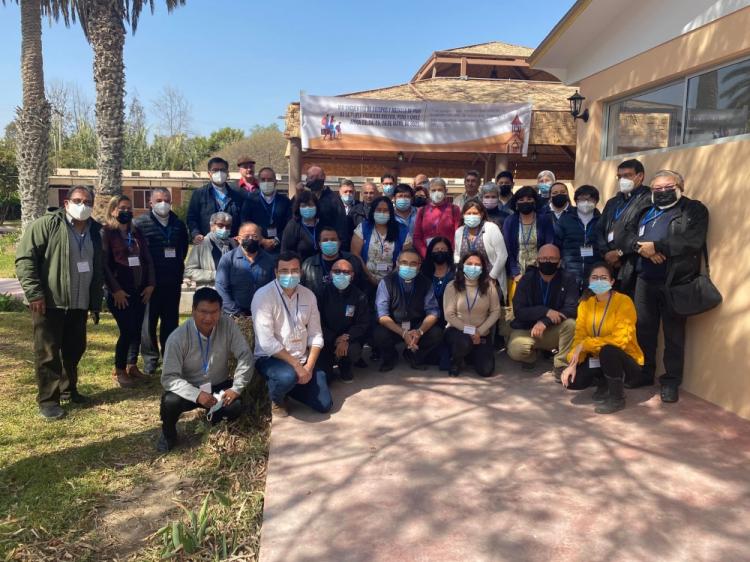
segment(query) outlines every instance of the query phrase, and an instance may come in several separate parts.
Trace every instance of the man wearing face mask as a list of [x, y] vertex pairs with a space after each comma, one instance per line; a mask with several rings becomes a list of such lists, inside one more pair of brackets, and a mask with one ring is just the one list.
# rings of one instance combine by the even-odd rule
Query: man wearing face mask
[[[166, 188], [154, 188], [151, 193], [151, 212], [141, 215], [134, 220], [134, 224], [146, 238], [154, 265], [156, 286], [148, 304], [141, 341], [141, 352], [144, 362], [144, 373], [155, 374], [159, 356], [159, 349], [163, 353], [167, 338], [177, 328], [179, 321], [179, 307], [185, 260], [188, 252], [189, 242], [187, 229], [184, 222], [171, 210], [171, 194]], [[157, 346], [157, 327], [159, 323], [159, 329]]]
[[499, 195], [499, 204], [503, 210], [508, 211], [511, 215], [513, 211], [510, 207], [510, 203], [513, 195], [514, 179], [513, 174], [508, 170], [498, 173], [495, 182], [498, 187]]
[[255, 162], [250, 156], [245, 155], [240, 157], [237, 161], [238, 170], [240, 174], [240, 178], [237, 183], [237, 187], [241, 190], [249, 193], [253, 193], [259, 191], [259, 183], [255, 176], [254, 170]]
[[361, 259], [348, 252], [342, 251], [337, 231], [333, 227], [324, 226], [318, 233], [318, 241], [319, 253], [304, 260], [302, 267], [301, 284], [310, 289], [315, 295], [321, 295], [325, 287], [332, 283], [332, 269], [335, 262], [341, 259], [349, 261], [355, 274], [353, 282], [363, 291], [369, 291], [369, 285]]
[[391, 174], [384, 174], [381, 178], [381, 188], [383, 195], [391, 199], [395, 196], [396, 178]]
[[621, 162], [617, 169], [618, 193], [606, 202], [596, 229], [596, 243], [599, 252], [608, 264], [615, 269], [617, 290], [633, 297], [635, 286], [635, 267], [638, 256], [634, 249], [636, 240], [637, 222], [642, 213], [651, 206], [650, 192], [648, 186], [644, 185], [645, 169], [640, 161], [633, 159]]
[[476, 201], [481, 203], [481, 194], [479, 193], [480, 181], [480, 173], [475, 170], [466, 171], [464, 182], [465, 192], [454, 199], [452, 203], [461, 209], [463, 209], [464, 204], [470, 201]]
[[313, 292], [299, 284], [301, 276], [301, 259], [297, 253], [282, 251], [277, 260], [275, 271], [275, 280], [256, 291], [251, 308], [256, 338], [255, 348], [256, 368], [267, 382], [269, 395], [272, 402], [272, 415], [276, 417], [288, 416], [289, 398], [296, 400], [321, 413], [331, 411], [332, 400], [327, 381], [327, 374], [317, 363], [324, 343], [316, 297]]
[[372, 182], [368, 181], [363, 184], [361, 194], [361, 202], [355, 205], [350, 215], [354, 228], [367, 219], [369, 215], [371, 202], [380, 195], [377, 186]]
[[353, 378], [352, 368], [361, 358], [362, 346], [369, 328], [370, 315], [367, 296], [355, 285], [356, 274], [351, 262], [346, 259], [338, 259], [331, 266], [331, 281], [321, 291], [318, 303], [320, 312], [324, 343], [318, 363], [326, 373], [332, 373], [334, 364], [338, 365], [340, 379], [344, 382], [352, 382]]
[[518, 284], [513, 300], [514, 319], [511, 323], [512, 330], [508, 342], [507, 352], [510, 358], [521, 363], [524, 369], [530, 370], [534, 368], [539, 350], [557, 350], [553, 363], [555, 378], [559, 383], [562, 372], [568, 365], [567, 355], [570, 350], [575, 334], [575, 325], [579, 296], [578, 284], [574, 275], [560, 269], [560, 252], [556, 245], [548, 244], [540, 248], [537, 259], [538, 267], [530, 266]]
[[99, 313], [103, 296], [103, 254], [100, 224], [91, 219], [94, 194], [85, 186], [75, 186], [69, 190], [63, 209], [51, 211], [33, 222], [26, 228], [16, 250], [16, 274], [29, 304], [32, 320], [36, 377], [38, 389], [37, 400], [41, 416], [49, 422], [67, 415], [60, 405], [61, 399], [80, 404], [88, 400], [78, 392], [78, 364], [86, 349], [86, 324], [89, 310]]
[[595, 245], [595, 234], [600, 214], [596, 207], [599, 200], [599, 193], [596, 187], [589, 185], [584, 185], [577, 188], [574, 195], [576, 206], [561, 216], [557, 225], [556, 233], [561, 245], [563, 266], [566, 271], [574, 275], [580, 287], [584, 286], [584, 281], [588, 280], [592, 266], [602, 260]]
[[262, 230], [261, 248], [272, 255], [276, 255], [280, 251], [281, 239], [284, 227], [292, 218], [292, 207], [290, 199], [277, 191], [277, 181], [275, 171], [269, 167], [262, 167], [258, 174], [260, 181], [258, 190], [248, 195], [242, 207], [241, 213], [242, 223], [251, 222], [257, 224]]
[[222, 256], [237, 247], [237, 242], [230, 236], [232, 221], [231, 215], [221, 212], [212, 214], [210, 221], [211, 230], [200, 244], [192, 247], [185, 268], [184, 277], [195, 283], [197, 287], [214, 287], [217, 266]]
[[413, 235], [417, 212], [417, 209], [413, 207], [413, 190], [406, 184], [398, 184], [395, 189], [393, 200], [395, 211], [395, 217], [397, 221], [407, 227], [409, 234]]
[[564, 214], [573, 211], [570, 202], [567, 185], [561, 182], [556, 182], [551, 185], [550, 193], [549, 208], [548, 210], [551, 214], [551, 218], [555, 227], [557, 227], [559, 220]]
[[316, 197], [318, 201], [318, 213], [317, 215], [321, 225], [333, 226], [337, 231], [342, 242], [344, 249], [348, 249], [351, 237], [350, 222], [344, 208], [344, 204], [338, 194], [325, 185], [326, 173], [320, 166], [312, 166], [308, 169], [306, 185], [313, 193]]
[[705, 247], [709, 216], [708, 210], [700, 201], [683, 196], [684, 180], [678, 172], [663, 170], [656, 173], [650, 187], [652, 206], [642, 213], [637, 222], [635, 249], [639, 257], [636, 266], [637, 277], [634, 300], [637, 314], [637, 331], [638, 343], [643, 351], [645, 360], [641, 380], [630, 384], [630, 388], [653, 384], [656, 368], [656, 352], [660, 323], [663, 327], [664, 343], [663, 363], [666, 371], [660, 378], [662, 402], [676, 402], [679, 397], [678, 390], [683, 378], [686, 329], [686, 318], [673, 313], [667, 301], [666, 294], [669, 287], [686, 283], [692, 280], [700, 273], [702, 253]]
[[210, 216], [217, 212], [225, 212], [231, 215], [233, 220], [233, 230], [230, 236], [236, 236], [237, 228], [241, 221], [241, 212], [245, 197], [244, 193], [231, 186], [227, 181], [228, 177], [228, 162], [220, 157], [213, 157], [208, 162], [208, 171], [210, 179], [209, 183], [193, 192], [190, 198], [187, 215], [187, 224], [193, 244], [197, 245], [202, 242], [204, 236], [210, 232]]

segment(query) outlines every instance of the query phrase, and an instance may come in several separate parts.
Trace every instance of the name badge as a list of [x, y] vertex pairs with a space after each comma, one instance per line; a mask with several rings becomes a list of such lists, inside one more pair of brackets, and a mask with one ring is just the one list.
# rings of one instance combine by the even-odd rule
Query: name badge
[[267, 234], [269, 238], [273, 238], [277, 237], [277, 229], [275, 228], [268, 228], [267, 230]]
[[199, 390], [208, 394], [212, 394], [212, 386], [210, 382], [208, 382], [200, 385]]
[[600, 358], [596, 357], [590, 357], [589, 360], [589, 368], [593, 369], [596, 368], [601, 368]]
[[87, 273], [91, 271], [90, 266], [88, 261], [78, 261], [76, 265], [77, 265], [77, 269], [78, 273]]
[[401, 323], [401, 327], [402, 331], [410, 331], [411, 329], [410, 322], [406, 321], [408, 322], [403, 322]]
[[129, 267], [139, 267], [140, 265], [140, 261], [138, 256], [129, 256], [128, 259], [128, 263]]
[[607, 242], [611, 243], [612, 242], [614, 241], [614, 231], [610, 231], [608, 234], [607, 238]]
[[353, 317], [355, 312], [355, 305], [346, 305], [345, 312], [345, 316], [348, 317]]
[[469, 325], [465, 325], [463, 329], [463, 333], [467, 335], [475, 335], [476, 331], [476, 327]]
[[645, 234], [645, 230], [646, 226], [645, 225], [641, 225], [639, 228], [639, 236], [644, 236]]
[[383, 271], [387, 272], [390, 268], [390, 264], [381, 262], [380, 262], [376, 264], [376, 270], [379, 271]]
[[164, 249], [164, 257], [167, 258], [176, 258], [176, 249], [173, 247], [167, 247], [165, 248]]
[[593, 248], [592, 246], [581, 246], [580, 249], [580, 253], [581, 257], [593, 257], [594, 253]]

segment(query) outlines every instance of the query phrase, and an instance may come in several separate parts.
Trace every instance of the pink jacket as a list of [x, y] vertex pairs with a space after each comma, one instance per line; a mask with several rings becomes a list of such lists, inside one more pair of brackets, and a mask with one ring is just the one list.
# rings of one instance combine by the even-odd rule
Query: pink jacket
[[420, 208], [416, 217], [413, 238], [414, 246], [423, 258], [425, 257], [428, 244], [431, 239], [435, 237], [440, 236], [447, 238], [450, 242], [452, 248], [455, 232], [461, 224], [461, 212], [459, 208], [448, 201], [445, 201], [437, 206], [431, 202]]

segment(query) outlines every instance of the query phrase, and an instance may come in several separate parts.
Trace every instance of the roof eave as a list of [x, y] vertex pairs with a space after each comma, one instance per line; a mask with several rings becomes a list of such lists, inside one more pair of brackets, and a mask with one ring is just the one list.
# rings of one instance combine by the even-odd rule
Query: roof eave
[[[588, 7], [593, 0], [577, 0], [575, 3], [555, 26], [528, 58], [528, 63], [531, 68], [538, 68], [542, 70], [550, 71], [543, 67], [538, 67], [540, 60], [557, 42], [560, 38], [573, 24], [578, 18]], [[557, 73], [555, 75], [562, 79]]]

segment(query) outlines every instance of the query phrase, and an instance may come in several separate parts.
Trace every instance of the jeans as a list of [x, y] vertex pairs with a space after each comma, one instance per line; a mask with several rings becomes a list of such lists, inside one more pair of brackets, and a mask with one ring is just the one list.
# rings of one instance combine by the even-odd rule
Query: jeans
[[[157, 286], [153, 292], [147, 308], [147, 312], [142, 333], [141, 344], [141, 350], [144, 360], [144, 371], [153, 373], [157, 366], [160, 352], [163, 354], [167, 338], [179, 325], [179, 308], [181, 293], [181, 285], [173, 286]], [[160, 325], [157, 339], [157, 325], [160, 321]]]
[[299, 384], [296, 373], [292, 366], [283, 360], [272, 357], [258, 357], [254, 366], [267, 382], [269, 395], [273, 403], [281, 405], [288, 396], [308, 406], [314, 410], [323, 413], [330, 411], [333, 403], [328, 385], [326, 372], [317, 366], [311, 379], [305, 384]]
[[583, 363], [579, 364], [576, 370], [576, 379], [567, 387], [573, 390], [579, 390], [587, 388], [593, 383], [595, 379], [602, 376], [623, 381], [636, 380], [640, 377], [641, 368], [632, 357], [620, 348], [613, 345], [606, 345], [601, 348], [599, 356], [600, 368], [590, 368], [588, 356]]
[[[187, 400], [176, 394], [171, 392], [166, 392], [162, 395], [160, 409], [160, 414], [162, 422], [162, 430], [168, 441], [173, 442], [177, 439], [176, 425], [181, 414], [195, 409], [201, 407], [198, 403]], [[230, 421], [238, 418], [242, 412], [242, 407], [241, 398], [237, 398], [230, 406], [221, 408], [212, 415], [211, 423], [215, 424], [225, 418]], [[229, 378], [227, 380], [217, 385], [212, 385], [212, 393], [216, 393], [231, 388], [233, 383]]]
[[[383, 361], [395, 364], [397, 360], [397, 356], [394, 349], [399, 343], [403, 343], [403, 338], [394, 332], [379, 324], [374, 327], [373, 335], [374, 343]], [[414, 354], [414, 361], [418, 364], [426, 364], [431, 353], [441, 344], [443, 337], [443, 330], [436, 324], [425, 333], [419, 340], [418, 345], [419, 349]], [[422, 321], [416, 321], [411, 323], [412, 330], [420, 325]]]
[[634, 302], [637, 314], [637, 322], [636, 326], [638, 343], [644, 353], [643, 375], [652, 380], [656, 370], [656, 356], [659, 328], [661, 322], [663, 328], [664, 340], [664, 349], [663, 362], [667, 373], [660, 377], [661, 384], [679, 386], [683, 378], [685, 338], [686, 330], [686, 318], [675, 315], [669, 308], [666, 299], [666, 291], [663, 282], [643, 280], [640, 276], [636, 282]]
[[125, 369], [127, 365], [137, 365], [142, 326], [146, 308], [138, 291], [132, 291], [126, 308], [120, 309], [116, 307], [112, 295], [108, 293], [107, 298], [107, 305], [117, 324], [120, 333], [115, 348], [115, 368], [120, 369]]
[[493, 342], [484, 340], [484, 342], [476, 345], [472, 342], [471, 337], [452, 327], [448, 327], [445, 332], [445, 340], [450, 348], [453, 365], [459, 366], [464, 359], [471, 363], [479, 375], [485, 377], [492, 376], [495, 366], [495, 359]]
[[516, 361], [524, 363], [534, 363], [537, 358], [537, 349], [550, 351], [554, 349], [558, 350], [553, 363], [555, 368], [563, 368], [568, 365], [567, 356], [571, 348], [575, 333], [575, 319], [566, 319], [561, 324], [548, 326], [540, 338], [532, 338], [529, 330], [513, 329], [510, 334], [507, 347], [507, 352], [510, 358]]

